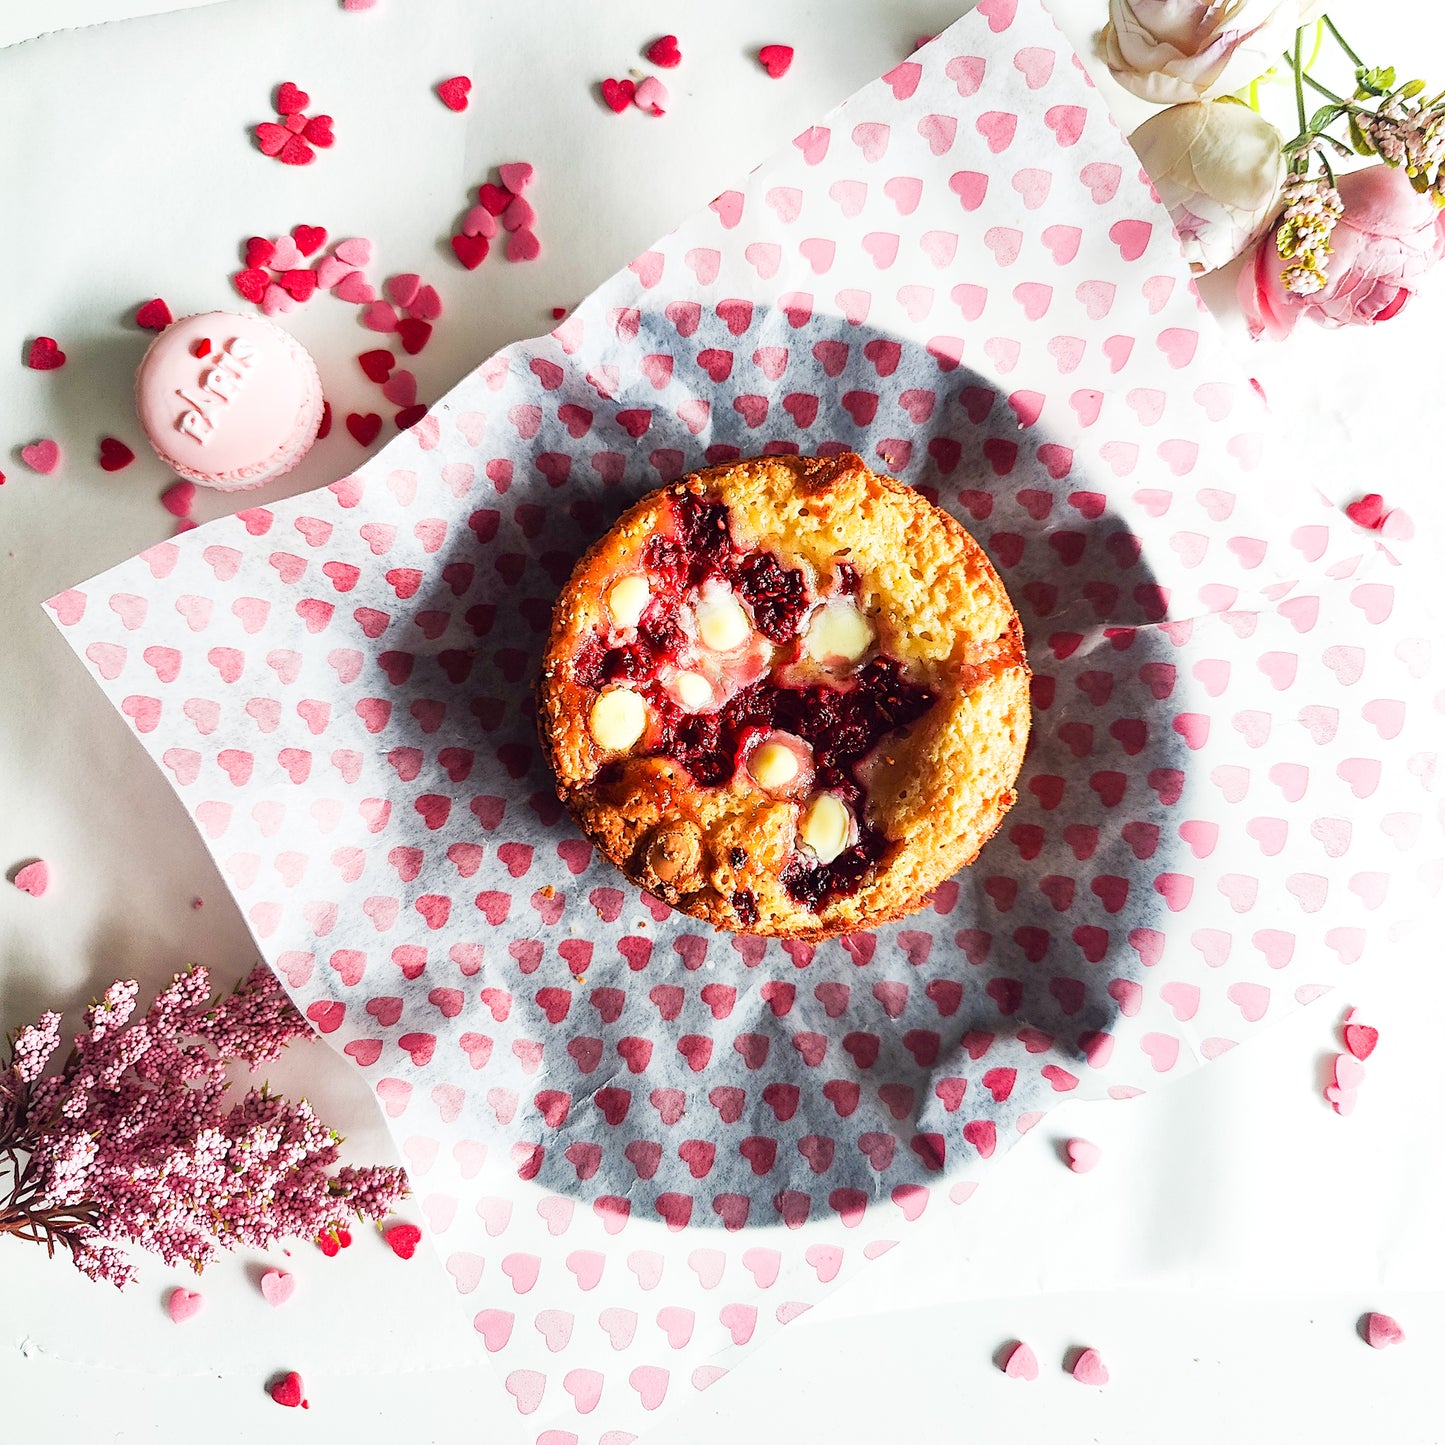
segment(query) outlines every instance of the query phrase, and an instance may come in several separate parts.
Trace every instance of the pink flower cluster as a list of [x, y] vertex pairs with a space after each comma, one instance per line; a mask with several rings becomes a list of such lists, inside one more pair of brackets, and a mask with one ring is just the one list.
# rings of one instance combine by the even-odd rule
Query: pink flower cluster
[[59, 1073], [44, 1073], [61, 1042], [61, 1016], [50, 1011], [15, 1036], [9, 1066], [0, 1072], [0, 1233], [70, 1250], [74, 1264], [89, 1276], [124, 1286], [136, 1272], [112, 1241], [131, 1242], [199, 1272], [222, 1248], [265, 1248], [288, 1237], [316, 1238], [342, 1227], [354, 1217], [377, 1219], [389, 1212], [408, 1187], [403, 1170], [392, 1167], [337, 1167], [340, 1140], [303, 1100], [295, 1104], [257, 1088], [227, 1108], [227, 1065], [254, 1066], [276, 1060], [289, 1041], [310, 1031], [267, 968], [258, 965], [229, 997], [211, 998], [207, 970], [197, 967], [177, 976], [137, 1021], [135, 982], [117, 982], [84, 1013], [84, 1025]]

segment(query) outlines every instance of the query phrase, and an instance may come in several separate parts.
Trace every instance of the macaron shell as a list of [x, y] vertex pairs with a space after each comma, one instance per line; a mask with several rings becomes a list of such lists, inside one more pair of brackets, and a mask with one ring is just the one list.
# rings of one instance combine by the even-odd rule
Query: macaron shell
[[[306, 454], [319, 428], [323, 406], [319, 377], [310, 354], [288, 333], [264, 318], [213, 311], [181, 319], [161, 333], [150, 346], [136, 375], [136, 404], [141, 426], [160, 459], [180, 475], [205, 486], [229, 489], [257, 486], [290, 469]], [[199, 357], [194, 352], [201, 341], [211, 343]]]

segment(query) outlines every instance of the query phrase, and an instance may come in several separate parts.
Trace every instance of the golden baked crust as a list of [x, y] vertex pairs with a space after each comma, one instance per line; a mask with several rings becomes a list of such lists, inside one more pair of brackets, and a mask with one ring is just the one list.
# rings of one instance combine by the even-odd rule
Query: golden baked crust
[[[556, 603], [539, 686], [539, 729], [562, 799], [587, 835], [632, 881], [686, 913], [730, 930], [815, 940], [872, 927], [921, 909], [937, 885], [974, 859], [1010, 808], [1029, 730], [1029, 676], [1020, 621], [993, 566], [959, 522], [892, 478], [872, 473], [856, 454], [827, 458], [765, 456], [700, 471], [641, 499], [584, 555]], [[857, 771], [867, 790], [859, 805], [882, 850], [854, 890], [802, 901], [783, 878], [813, 856], [798, 843], [800, 801], [763, 792], [743, 766], [716, 786], [702, 786], [675, 756], [648, 755], [660, 736], [658, 714], [649, 710], [646, 732], [631, 751], [604, 750], [588, 726], [600, 685], [579, 674], [579, 656], [601, 635], [614, 646], [629, 635], [613, 628], [607, 598], [618, 577], [644, 571], [643, 552], [653, 537], [674, 535], [676, 508], [693, 497], [726, 506], [733, 548], [771, 552], [785, 568], [801, 569], [813, 600], [838, 593], [843, 562], [853, 569], [854, 600], [877, 634], [873, 652], [896, 662], [907, 684], [932, 696], [921, 717], [886, 735]], [[785, 661], [797, 644], [773, 649]]]

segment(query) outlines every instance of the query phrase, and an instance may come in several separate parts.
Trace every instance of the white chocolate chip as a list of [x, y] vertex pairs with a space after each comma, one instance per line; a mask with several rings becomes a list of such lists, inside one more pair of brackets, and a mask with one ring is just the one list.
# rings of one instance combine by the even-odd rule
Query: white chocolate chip
[[700, 600], [697, 609], [698, 638], [706, 649], [717, 653], [731, 652], [742, 646], [752, 634], [752, 627], [748, 617], [741, 605], [730, 593], [724, 593]]
[[713, 702], [715, 696], [713, 686], [706, 677], [697, 672], [684, 671], [677, 674], [673, 680], [671, 689], [681, 705], [690, 710], [696, 711], [707, 707]]
[[776, 741], [766, 741], [754, 750], [748, 762], [748, 770], [759, 786], [767, 791], [786, 787], [798, 774], [799, 762], [795, 752], [784, 744]]
[[636, 627], [652, 596], [646, 578], [637, 572], [620, 577], [607, 592], [607, 604], [615, 626], [619, 628]]
[[875, 635], [872, 623], [858, 608], [848, 603], [833, 603], [818, 610], [813, 616], [806, 638], [806, 653], [813, 661], [826, 665], [850, 664], [858, 661], [873, 644]]
[[849, 844], [852, 819], [848, 808], [832, 794], [820, 793], [811, 800], [804, 813], [799, 831], [800, 841], [824, 864], [831, 863]]
[[614, 688], [600, 695], [593, 704], [589, 718], [589, 725], [593, 738], [602, 748], [613, 751], [624, 751], [632, 747], [645, 731], [647, 720], [647, 705], [638, 694], [626, 688]]

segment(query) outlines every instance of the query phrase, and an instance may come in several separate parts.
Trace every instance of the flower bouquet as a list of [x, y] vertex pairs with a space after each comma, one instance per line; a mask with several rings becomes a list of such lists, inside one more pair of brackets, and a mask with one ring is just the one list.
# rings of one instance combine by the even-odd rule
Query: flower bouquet
[[[1164, 106], [1129, 137], [1163, 204], [1169, 209], [1184, 255], [1196, 271], [1211, 271], [1245, 255], [1237, 286], [1252, 335], [1284, 338], [1303, 316], [1327, 326], [1376, 323], [1396, 316], [1445, 249], [1445, 91], [1430, 94], [1424, 80], [1399, 81], [1394, 67], [1369, 66], [1349, 45], [1332, 19], [1308, 0], [1110, 0], [1110, 19], [1098, 37], [1098, 50], [1116, 81], [1141, 99]], [[1292, 80], [1295, 133], [1290, 137], [1264, 113], [1272, 79]], [[1352, 84], [1331, 89], [1312, 72], [1328, 39], [1353, 67]], [[1337, 174], [1355, 156], [1373, 158], [1375, 165]], [[1311, 115], [1306, 108], [1306, 90], [1324, 102]]]

